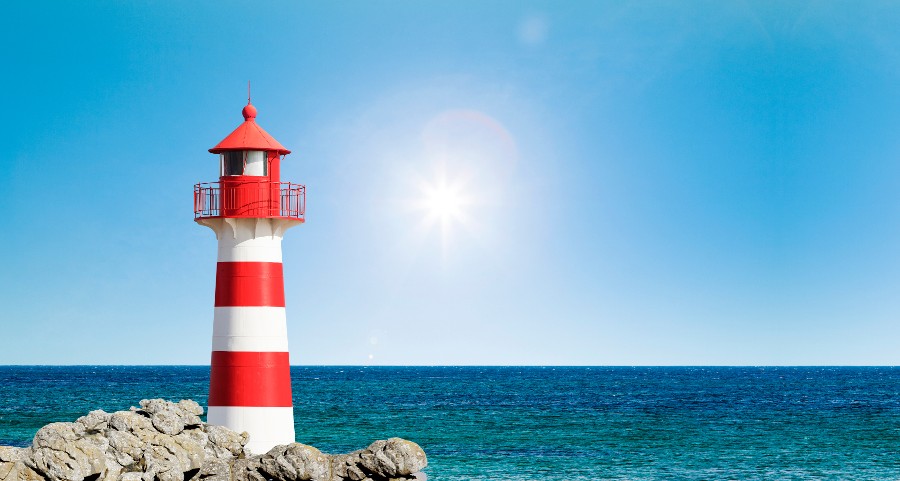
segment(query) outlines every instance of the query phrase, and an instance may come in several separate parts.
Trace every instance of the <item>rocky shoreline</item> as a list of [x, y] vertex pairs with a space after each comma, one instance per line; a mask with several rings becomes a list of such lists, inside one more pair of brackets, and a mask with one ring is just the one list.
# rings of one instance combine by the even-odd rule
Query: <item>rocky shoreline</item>
[[159, 399], [141, 400], [139, 408], [111, 413], [93, 411], [73, 422], [56, 422], [42, 427], [35, 436], [31, 447], [24, 448], [0, 446], [0, 481], [382, 481], [423, 480], [427, 477], [421, 472], [428, 464], [423, 450], [413, 442], [399, 438], [376, 441], [364, 449], [347, 454], [326, 454], [311, 446], [298, 443], [275, 447], [265, 454], [254, 455], [245, 449], [249, 435], [201, 422], [202, 408], [195, 401], [185, 400], [175, 403]]

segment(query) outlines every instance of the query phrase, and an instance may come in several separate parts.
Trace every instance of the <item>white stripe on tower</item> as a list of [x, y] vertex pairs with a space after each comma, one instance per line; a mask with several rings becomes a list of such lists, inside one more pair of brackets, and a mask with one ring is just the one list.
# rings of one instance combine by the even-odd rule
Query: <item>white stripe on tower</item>
[[210, 424], [222, 425], [238, 432], [246, 431], [251, 435], [246, 448], [257, 455], [266, 452], [275, 446], [295, 442], [283, 283], [281, 245], [283, 229], [275, 219], [237, 218], [218, 223], [216, 231], [219, 241], [209, 406], [207, 419]]
[[[293, 407], [255, 407], [241, 406], [237, 407], [219, 406], [209, 406], [208, 420], [210, 424], [225, 426], [238, 432], [246, 431], [252, 435], [246, 447], [253, 453], [258, 454], [264, 453], [276, 445], [282, 445], [294, 442], [295, 437]], [[266, 426], [265, 434], [269, 441], [258, 440], [253, 437], [259, 437], [259, 426]], [[234, 426], [239, 428], [230, 428]]]
[[[271, 262], [282, 263], [281, 243], [282, 239], [280, 234], [264, 234], [258, 237], [253, 237], [257, 227], [240, 225], [238, 229], [242, 235], [223, 236], [219, 239], [218, 248], [218, 262]], [[257, 219], [234, 219], [241, 224], [256, 223]]]
[[285, 307], [258, 306], [252, 307], [215, 307], [213, 334], [213, 351], [284, 352], [288, 351], [286, 319]]

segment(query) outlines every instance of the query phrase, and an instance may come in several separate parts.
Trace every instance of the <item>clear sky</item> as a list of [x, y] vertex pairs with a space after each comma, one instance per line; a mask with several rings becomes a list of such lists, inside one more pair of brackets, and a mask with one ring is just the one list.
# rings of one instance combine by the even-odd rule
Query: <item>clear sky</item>
[[[900, 348], [900, 5], [895, 2], [556, 2], [432, 1], [300, 2], [32, 2], [5, 4], [2, 22], [2, 172], [0, 176], [0, 364], [208, 364], [217, 244], [211, 231], [192, 222], [192, 184], [217, 180], [217, 158], [206, 151], [239, 125], [249, 79], [260, 124], [293, 152], [283, 164], [282, 178], [308, 186], [307, 224], [287, 232], [283, 247], [291, 356], [293, 364], [487, 364], [594, 365], [899, 364]], [[436, 217], [433, 191], [446, 192], [453, 212]]]

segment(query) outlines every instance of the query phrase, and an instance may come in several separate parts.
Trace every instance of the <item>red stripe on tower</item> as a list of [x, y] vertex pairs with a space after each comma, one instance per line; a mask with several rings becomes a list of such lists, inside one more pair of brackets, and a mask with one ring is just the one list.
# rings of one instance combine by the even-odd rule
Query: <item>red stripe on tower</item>
[[266, 306], [285, 307], [283, 276], [283, 267], [281, 263], [267, 262], [218, 262], [217, 266], [216, 281], [215, 306]]
[[210, 383], [209, 406], [225, 406], [288, 407], [292, 406], [292, 397], [290, 379], [289, 354], [285, 352], [237, 352], [216, 351], [212, 352], [212, 371]]

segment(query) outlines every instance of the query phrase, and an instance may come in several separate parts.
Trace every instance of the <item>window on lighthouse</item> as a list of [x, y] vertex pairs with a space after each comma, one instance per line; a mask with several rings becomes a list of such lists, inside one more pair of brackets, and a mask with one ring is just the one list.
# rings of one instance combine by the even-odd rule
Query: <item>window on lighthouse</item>
[[221, 154], [221, 176], [236, 176], [240, 175], [255, 176], [267, 176], [267, 157], [265, 151], [229, 151]]
[[267, 175], [266, 162], [266, 156], [264, 151], [247, 151], [244, 171], [244, 175], [255, 176], [263, 176]]

